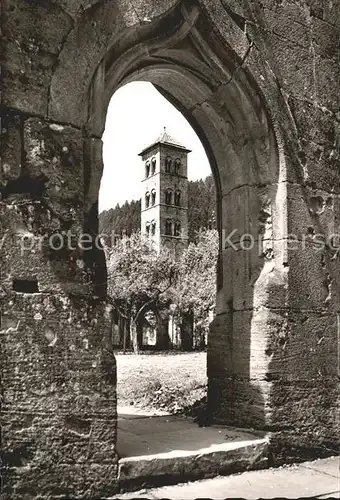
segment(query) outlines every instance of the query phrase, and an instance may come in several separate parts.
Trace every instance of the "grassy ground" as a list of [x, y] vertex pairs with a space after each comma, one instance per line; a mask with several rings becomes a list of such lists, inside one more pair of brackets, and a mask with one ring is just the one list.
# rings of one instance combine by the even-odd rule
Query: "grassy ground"
[[184, 353], [168, 352], [166, 353], [144, 353], [137, 355], [116, 353], [118, 382], [117, 391], [119, 405], [134, 405], [139, 408], [150, 409], [159, 409], [174, 412], [180, 412], [205, 397], [207, 380], [206, 375], [206, 352]]

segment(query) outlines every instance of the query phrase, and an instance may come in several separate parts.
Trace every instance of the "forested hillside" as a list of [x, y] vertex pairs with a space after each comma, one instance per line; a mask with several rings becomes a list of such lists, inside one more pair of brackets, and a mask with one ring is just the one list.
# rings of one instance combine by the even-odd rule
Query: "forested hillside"
[[[210, 174], [206, 179], [201, 179], [197, 181], [189, 181], [188, 190], [188, 211], [189, 233], [189, 241], [192, 242], [196, 241], [197, 235], [200, 229], [207, 228], [215, 228], [215, 210], [216, 196], [213, 178]], [[99, 217], [100, 223], [100, 233], [105, 234], [109, 236], [113, 234], [119, 237], [124, 234], [129, 236], [140, 228], [140, 216], [141, 204], [140, 200], [134, 200], [130, 202], [126, 201], [121, 207], [118, 203], [116, 207], [102, 212]]]
[[113, 208], [101, 212], [99, 216], [99, 223], [100, 233], [108, 235], [109, 237], [106, 241], [110, 241], [110, 237], [118, 237], [125, 235], [129, 236], [140, 228], [140, 223], [141, 215], [140, 217], [141, 204], [140, 200], [133, 200], [130, 202], [126, 201], [121, 207], [118, 203], [115, 208]]
[[188, 213], [189, 235], [189, 242], [196, 242], [199, 230], [204, 228], [211, 229], [216, 228], [215, 212], [216, 210], [216, 192], [214, 182], [211, 174], [207, 178], [194, 181], [189, 181], [188, 190]]

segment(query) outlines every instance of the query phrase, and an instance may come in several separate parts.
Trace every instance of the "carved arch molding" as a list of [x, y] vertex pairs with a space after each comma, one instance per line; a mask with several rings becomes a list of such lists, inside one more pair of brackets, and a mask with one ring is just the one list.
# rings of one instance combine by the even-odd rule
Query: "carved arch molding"
[[[286, 219], [285, 163], [280, 154], [281, 146], [280, 128], [275, 122], [280, 103], [275, 76], [257, 48], [247, 35], [228, 14], [219, 1], [191, 0], [184, 2], [174, 2], [153, 16], [146, 12], [136, 17], [129, 10], [123, 20], [119, 2], [111, 7], [112, 26], [107, 22], [110, 35], [94, 55], [94, 48], [89, 46], [85, 36], [83, 46], [78, 41], [92, 18], [92, 29], [96, 29], [95, 13], [80, 23], [75, 35], [67, 41], [59, 58], [60, 63], [53, 77], [50, 92], [49, 117], [56, 121], [71, 123], [83, 130], [84, 134], [95, 142], [100, 140], [104, 128], [107, 108], [112, 95], [120, 87], [133, 81], [149, 81], [182, 112], [199, 136], [209, 159], [217, 190], [217, 221], [220, 237], [220, 249], [217, 270], [217, 289], [216, 320], [209, 337], [208, 356], [209, 399], [214, 413], [220, 413], [223, 419], [234, 420], [222, 406], [239, 407], [233, 394], [259, 394], [259, 401], [253, 397], [254, 410], [267, 404], [268, 390], [257, 387], [257, 374], [252, 373], [252, 363], [266, 372], [268, 361], [260, 349], [258, 363], [252, 355], [252, 349], [258, 337], [258, 327], [264, 319], [258, 308], [265, 308], [269, 316], [263, 322], [270, 324], [271, 312], [277, 296], [285, 300], [287, 273], [283, 265], [285, 250], [285, 225], [279, 223], [278, 218]], [[250, 235], [256, 243], [262, 234], [266, 237], [262, 252], [237, 252], [225, 247], [225, 238], [235, 230], [235, 245], [243, 234]], [[254, 422], [252, 409], [245, 414], [244, 423]], [[92, 183], [88, 191], [98, 194], [98, 189]], [[231, 390], [230, 379], [241, 381]], [[88, 58], [84, 67], [84, 53]], [[268, 272], [274, 265], [275, 273]], [[284, 105], [279, 112], [284, 114]], [[263, 402], [262, 392], [266, 394]]]
[[[132, 34], [128, 28], [105, 54], [94, 75], [87, 96], [88, 107], [87, 126], [89, 133], [100, 137], [104, 128], [106, 112], [111, 96], [119, 88], [133, 81], [149, 81], [184, 114], [199, 136], [207, 152], [215, 181], [217, 193], [217, 221], [220, 232], [221, 254], [224, 250], [222, 232], [229, 234], [236, 226], [240, 234], [251, 232], [248, 203], [256, 205], [254, 215], [268, 205], [276, 194], [272, 187], [278, 180], [280, 167], [277, 152], [277, 141], [266, 104], [266, 99], [246, 64], [253, 45], [244, 32], [231, 23], [224, 9], [218, 11], [223, 23], [229, 26], [229, 46], [217, 27], [216, 22], [198, 1], [178, 3], [162, 17], [142, 24]], [[230, 214], [235, 201], [232, 193], [238, 193], [240, 186], [255, 186], [255, 193], [242, 192], [238, 194], [239, 203], [244, 204], [245, 208], [240, 220], [235, 220]], [[257, 263], [252, 265], [248, 264], [250, 276], [249, 282], [253, 283], [259, 277], [261, 264]], [[225, 311], [230, 297], [235, 295], [235, 290], [230, 289], [228, 293], [223, 292], [219, 312]], [[220, 254], [217, 277], [218, 289], [223, 287], [223, 258]], [[253, 296], [253, 290], [243, 291], [237, 290], [236, 294]], [[254, 227], [254, 238], [258, 237], [257, 230], [263, 228]], [[275, 234], [279, 240], [282, 234]]]

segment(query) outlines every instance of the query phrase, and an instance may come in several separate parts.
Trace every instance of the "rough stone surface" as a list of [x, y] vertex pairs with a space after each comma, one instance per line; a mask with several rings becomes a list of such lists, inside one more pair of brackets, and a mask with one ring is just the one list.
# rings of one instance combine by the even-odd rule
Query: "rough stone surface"
[[106, 490], [114, 480], [117, 458], [112, 443], [117, 430], [114, 410], [116, 402], [114, 388], [116, 381], [114, 356], [110, 347], [110, 327], [104, 325], [105, 312], [103, 304], [90, 303], [83, 299], [73, 299], [64, 294], [12, 294], [2, 303], [1, 331], [2, 348], [1, 353], [2, 377], [2, 450], [4, 459], [3, 480], [3, 498], [35, 497], [38, 493], [47, 497], [51, 495], [69, 497], [98, 495]]
[[[340, 2], [311, 0], [231, 0], [161, 1], [100, 1], [57, 0], [49, 3], [5, 0], [2, 6], [1, 164], [0, 169], [1, 213], [1, 326], [4, 408], [5, 491], [8, 498], [99, 497], [116, 484], [114, 359], [106, 342], [104, 304], [95, 302], [105, 295], [105, 260], [101, 248], [51, 252], [50, 243], [23, 255], [11, 237], [31, 239], [70, 230], [76, 239], [85, 231], [94, 239], [97, 234], [98, 190], [102, 166], [100, 137], [110, 96], [120, 85], [137, 79], [150, 80], [184, 113], [199, 135], [207, 151], [216, 181], [221, 248], [218, 269], [217, 316], [211, 327], [208, 352], [209, 406], [216, 420], [271, 429], [275, 437], [274, 455], [280, 460], [313, 449], [324, 455], [337, 447], [339, 399], [335, 357], [339, 327], [339, 253], [333, 237], [339, 230], [339, 181], [340, 109], [339, 76]], [[259, 253], [239, 248], [244, 231], [257, 243], [262, 239]], [[223, 245], [230, 229], [238, 229], [237, 249]], [[105, 359], [105, 368], [93, 372], [94, 359]], [[77, 398], [72, 378], [76, 371], [80, 380]], [[94, 410], [79, 416], [84, 405]], [[79, 324], [88, 343], [80, 341]], [[28, 380], [38, 387], [31, 395]], [[318, 250], [318, 234], [326, 244]], [[85, 437], [71, 426], [85, 428]], [[58, 312], [48, 312], [53, 303]], [[295, 247], [289, 244], [293, 232]], [[82, 345], [73, 352], [69, 346]], [[73, 372], [65, 368], [70, 361]]]
[[260, 498], [317, 498], [321, 499], [332, 498], [340, 498], [339, 481], [339, 457], [335, 457], [307, 462], [287, 467], [271, 468], [264, 470], [246, 472], [242, 474], [234, 474], [227, 477], [219, 477], [198, 481], [149, 489], [142, 489], [138, 491], [124, 493], [111, 497], [127, 500], [135, 498], [148, 498], [153, 499], [170, 498], [174, 500], [190, 500], [194, 498], [210, 498], [216, 500], [224, 500], [228, 491], [229, 498], [246, 498], [250, 500]]
[[118, 476], [120, 487], [137, 487], [141, 484], [151, 484], [160, 481], [167, 482], [171, 477], [170, 481], [182, 482], [188, 479], [196, 479], [213, 476], [217, 474], [229, 474], [246, 470], [266, 468], [268, 463], [268, 454], [269, 448], [267, 439], [252, 440], [235, 443], [229, 443], [213, 446], [193, 452], [181, 453], [177, 451], [162, 454], [128, 458], [124, 458], [119, 461], [119, 472]]

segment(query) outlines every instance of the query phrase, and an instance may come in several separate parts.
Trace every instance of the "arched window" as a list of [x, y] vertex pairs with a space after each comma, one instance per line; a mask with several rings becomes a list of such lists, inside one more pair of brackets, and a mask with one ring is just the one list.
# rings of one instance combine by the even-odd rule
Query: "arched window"
[[151, 175], [154, 175], [156, 170], [156, 159], [154, 156], [151, 161]]
[[169, 219], [167, 219], [165, 223], [165, 234], [168, 235], [172, 235], [172, 221]]
[[148, 208], [149, 208], [150, 204], [150, 194], [148, 191], [145, 196], [145, 207]]
[[156, 232], [156, 221], [153, 220], [151, 223], [151, 235], [153, 235], [154, 236]]
[[156, 201], [156, 192], [154, 188], [151, 192], [151, 205], [154, 206]]
[[172, 191], [169, 187], [167, 190], [166, 188], [165, 195], [165, 204], [167, 205], [171, 205], [172, 203]]
[[181, 224], [178, 220], [175, 224], [174, 229], [174, 236], [178, 236], [177, 237], [181, 235]]
[[145, 165], [145, 176], [146, 178], [149, 177], [150, 173], [150, 163], [148, 160]]
[[174, 171], [176, 175], [179, 175], [180, 173], [181, 165], [181, 161], [178, 157], [175, 161], [175, 166]]
[[176, 206], [180, 206], [181, 202], [181, 192], [178, 190], [176, 190], [174, 196], [174, 203]]
[[171, 171], [171, 169], [172, 161], [170, 157], [166, 157], [165, 160], [165, 172], [170, 173]]
[[150, 222], [147, 222], [145, 226], [147, 236], [151, 235], [150, 234]]

